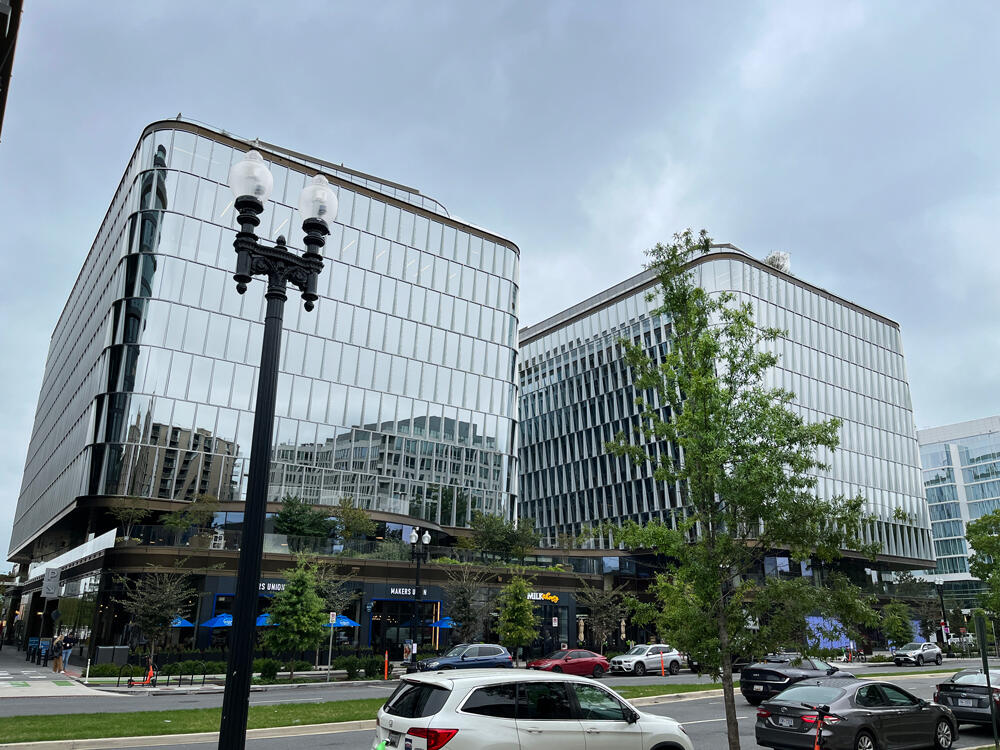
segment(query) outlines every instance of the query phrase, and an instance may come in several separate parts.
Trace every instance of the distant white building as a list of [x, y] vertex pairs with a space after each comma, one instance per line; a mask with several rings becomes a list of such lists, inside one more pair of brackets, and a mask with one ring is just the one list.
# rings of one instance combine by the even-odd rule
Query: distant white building
[[971, 552], [965, 539], [967, 523], [1000, 508], [1000, 415], [986, 418], [922, 430], [918, 430], [924, 484], [929, 510], [937, 564], [934, 570], [927, 571], [926, 576], [943, 581], [948, 597], [965, 608], [973, 607], [981, 585], [969, 572], [969, 556]]

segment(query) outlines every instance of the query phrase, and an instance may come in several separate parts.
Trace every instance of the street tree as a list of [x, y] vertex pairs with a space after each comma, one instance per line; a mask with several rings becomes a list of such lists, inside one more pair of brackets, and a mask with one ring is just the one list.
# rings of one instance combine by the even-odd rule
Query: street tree
[[449, 601], [449, 612], [454, 622], [452, 633], [453, 639], [457, 642], [473, 642], [483, 638], [489, 618], [495, 602], [495, 596], [490, 586], [494, 576], [490, 570], [469, 565], [457, 565], [445, 569], [448, 581], [442, 586]]
[[528, 597], [531, 589], [528, 581], [520, 575], [516, 575], [501, 590], [497, 600], [497, 605], [499, 613], [498, 626], [500, 641], [511, 652], [516, 664], [518, 657], [518, 649], [531, 643], [538, 637], [540, 622], [533, 603]]
[[294, 495], [286, 494], [282, 500], [280, 509], [276, 514], [274, 520], [275, 533], [296, 537], [314, 537], [327, 538], [332, 526], [328, 510], [317, 510], [309, 503]]
[[345, 614], [347, 609], [358, 597], [360, 592], [352, 587], [357, 578], [356, 570], [339, 564], [337, 560], [328, 558], [318, 558], [315, 563], [316, 590], [324, 604], [326, 611]]
[[[729, 749], [740, 747], [732, 674], [733, 649], [754, 646], [752, 653], [765, 653], [776, 645], [777, 629], [757, 631], [747, 612], [747, 606], [781, 579], [761, 577], [764, 557], [782, 549], [793, 560], [831, 561], [846, 547], [874, 556], [875, 548], [863, 542], [862, 527], [868, 521], [861, 498], [822, 498], [817, 491], [817, 473], [827, 469], [823, 459], [838, 447], [839, 420], [810, 424], [793, 408], [794, 393], [768, 385], [782, 331], [757, 325], [750, 305], [729, 294], [709, 294], [696, 284], [690, 264], [709, 250], [712, 242], [705, 231], [697, 235], [689, 230], [675, 235], [671, 245], [657, 245], [647, 253], [660, 283], [650, 299], [661, 299], [655, 315], [671, 324], [670, 348], [653, 359], [638, 340], [621, 342], [642, 419], [634, 435], [619, 433], [606, 449], [639, 465], [651, 465], [656, 480], [676, 490], [685, 502], [682, 512], [668, 523], [626, 524], [619, 530], [603, 530], [628, 548], [654, 550], [671, 562], [654, 585], [659, 609], [680, 608], [685, 618], [671, 618], [670, 639], [721, 675]], [[820, 586], [802, 587], [801, 594], [821, 606]]]
[[[114, 599], [146, 637], [150, 647], [150, 660], [155, 657], [156, 646], [165, 638], [175, 617], [185, 617], [189, 614], [196, 593], [187, 575], [179, 571], [159, 571], [140, 574], [133, 578], [116, 575], [116, 580], [122, 587], [121, 596]], [[176, 567], [180, 568], [186, 560], [176, 562]]]
[[325, 633], [323, 626], [328, 620], [323, 601], [317, 592], [317, 584], [314, 563], [305, 557], [299, 557], [296, 567], [285, 572], [285, 588], [274, 596], [268, 609], [273, 625], [266, 630], [264, 641], [267, 647], [275, 653], [293, 653], [292, 668], [294, 668], [294, 658], [304, 651], [312, 649], [322, 641]]
[[996, 510], [969, 523], [966, 528], [966, 537], [974, 553], [970, 557], [970, 572], [983, 583], [984, 590], [980, 597], [980, 603], [993, 619], [1000, 619], [1000, 510]]
[[901, 602], [893, 602], [883, 607], [881, 613], [881, 630], [891, 644], [897, 648], [911, 641], [913, 637], [913, 629], [911, 613], [907, 605]]
[[623, 586], [608, 588], [601, 586], [595, 586], [581, 577], [577, 591], [577, 605], [587, 608], [589, 612], [587, 624], [598, 647], [599, 652], [603, 654], [606, 642], [611, 634], [618, 630], [624, 611]]

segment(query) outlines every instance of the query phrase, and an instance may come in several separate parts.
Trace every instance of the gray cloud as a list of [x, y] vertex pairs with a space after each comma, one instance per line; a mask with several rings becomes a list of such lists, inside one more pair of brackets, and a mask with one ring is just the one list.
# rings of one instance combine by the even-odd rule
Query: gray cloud
[[926, 426], [997, 414], [1000, 256], [994, 248], [1000, 204], [995, 83], [1000, 12], [993, 2], [968, 2], [954, 8], [932, 3], [525, 3], [173, 3], [27, 4], [0, 149], [0, 199], [8, 290], [2, 297], [3, 454], [0, 460], [0, 546], [5, 550], [49, 336], [143, 125], [178, 112], [249, 137], [255, 136], [417, 187], [442, 201], [453, 213], [512, 238], [522, 249], [522, 323], [532, 323], [636, 271], [644, 248], [686, 226], [702, 227], [758, 256], [776, 248], [791, 251], [795, 273], [901, 322], [917, 421]]

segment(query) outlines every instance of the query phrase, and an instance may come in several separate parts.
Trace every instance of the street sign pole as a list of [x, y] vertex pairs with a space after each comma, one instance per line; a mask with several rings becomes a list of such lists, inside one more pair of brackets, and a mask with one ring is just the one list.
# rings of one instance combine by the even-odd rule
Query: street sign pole
[[326, 681], [329, 682], [331, 678], [332, 662], [332, 646], [334, 630], [334, 626], [337, 616], [335, 612], [329, 612], [329, 618], [330, 632], [328, 650], [328, 665]]
[[[988, 691], [987, 694], [992, 697], [992, 692], [991, 677], [988, 660], [985, 617], [979, 612], [975, 617], [977, 639], [979, 643], [980, 650], [983, 666], [983, 671], [986, 681]], [[993, 731], [994, 743], [996, 750], [1000, 750], [1000, 737], [998, 737], [998, 713], [1000, 710], [996, 700], [988, 700], [991, 710], [991, 726]]]

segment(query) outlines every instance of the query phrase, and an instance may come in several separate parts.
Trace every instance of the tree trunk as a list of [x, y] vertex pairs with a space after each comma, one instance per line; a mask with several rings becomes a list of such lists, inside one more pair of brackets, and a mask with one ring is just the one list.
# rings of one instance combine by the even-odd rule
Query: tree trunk
[[727, 732], [728, 750], [740, 750], [739, 727], [735, 707], [731, 650], [729, 638], [727, 617], [724, 597], [720, 599], [719, 630], [723, 694]]

